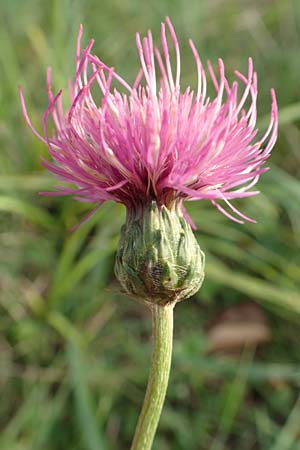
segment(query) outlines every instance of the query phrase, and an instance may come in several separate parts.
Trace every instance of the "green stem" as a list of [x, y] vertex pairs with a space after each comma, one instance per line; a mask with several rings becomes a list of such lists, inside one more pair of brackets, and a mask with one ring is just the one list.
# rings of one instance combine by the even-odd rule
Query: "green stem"
[[164, 306], [156, 305], [151, 305], [152, 312], [153, 334], [153, 347], [150, 372], [147, 389], [141, 413], [138, 422], [131, 448], [131, 450], [149, 450], [151, 449], [164, 401], [168, 384], [171, 362], [173, 334], [173, 311], [174, 305], [168, 305]]

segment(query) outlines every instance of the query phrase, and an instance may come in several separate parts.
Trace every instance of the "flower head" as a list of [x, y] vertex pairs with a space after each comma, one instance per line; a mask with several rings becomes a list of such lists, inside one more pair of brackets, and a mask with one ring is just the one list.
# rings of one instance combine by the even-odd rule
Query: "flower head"
[[[72, 187], [63, 184], [57, 187], [57, 191], [47, 195], [74, 195], [77, 200], [95, 203], [97, 207], [107, 200], [114, 200], [130, 208], [155, 200], [160, 205], [171, 206], [174, 202], [181, 205], [183, 201], [208, 199], [222, 212], [235, 221], [252, 220], [241, 213], [231, 203], [232, 199], [252, 196], [259, 192], [251, 190], [265, 170], [263, 166], [275, 143], [277, 135], [277, 108], [275, 94], [271, 89], [272, 106], [270, 124], [263, 137], [257, 139], [256, 116], [257, 78], [250, 58], [247, 76], [235, 71], [236, 80], [231, 84], [227, 81], [223, 61], [219, 58], [217, 74], [208, 61], [208, 72], [217, 95], [212, 99], [206, 97], [207, 82], [205, 70], [193, 42], [189, 42], [196, 65], [198, 84], [196, 92], [187, 87], [184, 91], [180, 89], [180, 52], [175, 30], [167, 17], [166, 22], [161, 24], [161, 51], [154, 47], [151, 31], [142, 41], [137, 33], [136, 42], [141, 67], [133, 86], [128, 85], [114, 70], [92, 54], [93, 40], [82, 52], [80, 46], [82, 34], [82, 26], [79, 31], [76, 58], [76, 72], [74, 80], [70, 85], [71, 107], [63, 112], [61, 91], [54, 95], [51, 88], [51, 69], [48, 70], [47, 85], [49, 104], [44, 116], [44, 136], [40, 135], [33, 127], [27, 114], [23, 96], [20, 90], [23, 113], [27, 122], [33, 131], [47, 146], [53, 162], [43, 160], [43, 165], [63, 182], [71, 183]], [[167, 30], [176, 53], [175, 69], [172, 65], [167, 39]], [[99, 105], [95, 100], [92, 93], [94, 86], [100, 91], [101, 99]], [[49, 136], [47, 123], [51, 116], [55, 131]], [[111, 87], [113, 81], [120, 86], [120, 90]], [[225, 201], [225, 208], [219, 204]]]
[[[193, 41], [189, 42], [196, 65], [198, 87], [194, 93], [188, 86], [183, 92], [180, 88], [180, 53], [177, 38], [170, 20], [166, 17], [166, 24], [161, 24], [162, 51], [154, 47], [151, 32], [142, 40], [137, 33], [136, 42], [141, 67], [132, 87], [111, 68], [91, 53], [94, 40], [81, 52], [82, 26], [79, 31], [76, 56], [76, 71], [74, 80], [70, 85], [71, 106], [67, 111], [63, 111], [61, 90], [54, 96], [51, 86], [51, 69], [47, 75], [47, 88], [49, 104], [44, 115], [44, 136], [40, 135], [33, 127], [27, 114], [23, 95], [20, 89], [23, 113], [30, 128], [47, 146], [53, 162], [43, 160], [43, 165], [63, 182], [55, 192], [44, 193], [48, 195], [74, 195], [77, 200], [97, 204], [91, 213], [107, 200], [123, 203], [127, 209], [126, 222], [122, 229], [116, 261], [115, 272], [124, 290], [131, 295], [149, 303], [162, 304], [175, 303], [192, 295], [200, 288], [204, 277], [204, 256], [192, 232], [182, 202], [206, 199], [231, 219], [241, 223], [245, 220], [254, 221], [239, 211], [231, 204], [231, 200], [258, 194], [252, 189], [265, 169], [264, 164], [275, 143], [277, 135], [277, 108], [275, 94], [271, 89], [272, 104], [270, 124], [263, 137], [257, 139], [256, 116], [257, 78], [250, 58], [246, 77], [236, 70], [236, 80], [230, 85], [226, 77], [223, 61], [219, 58], [217, 75], [208, 61], [208, 71], [217, 96], [212, 100], [206, 96], [206, 74]], [[175, 71], [172, 66], [167, 39], [167, 30], [175, 51]], [[95, 88], [100, 92], [101, 102], [95, 101]], [[49, 117], [55, 130], [49, 135]], [[121, 89], [112, 88], [114, 81]], [[238, 89], [238, 84], [242, 85], [242, 93]], [[225, 201], [226, 209], [219, 204]]]

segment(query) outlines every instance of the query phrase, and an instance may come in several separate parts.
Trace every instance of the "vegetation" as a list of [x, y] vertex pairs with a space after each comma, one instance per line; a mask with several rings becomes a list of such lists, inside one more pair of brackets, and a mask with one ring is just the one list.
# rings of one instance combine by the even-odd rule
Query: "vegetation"
[[176, 307], [174, 354], [168, 395], [154, 449], [165, 450], [295, 450], [300, 448], [299, 426], [300, 334], [299, 252], [300, 232], [300, 5], [297, 0], [273, 1], [171, 0], [140, 2], [136, 0], [26, 0], [2, 0], [0, 8], [0, 146], [0, 324], [1, 450], [124, 450], [129, 447], [146, 386], [150, 348], [150, 323], [148, 311], [120, 293], [112, 271], [120, 228], [124, 220], [124, 208], [107, 202], [93, 217], [74, 232], [70, 231], [91, 207], [68, 198], [39, 197], [37, 192], [52, 189], [54, 179], [40, 166], [40, 155], [47, 157], [47, 149], [31, 134], [22, 117], [17, 91], [17, 84], [23, 85], [31, 119], [38, 129], [42, 129], [42, 114], [46, 107], [45, 74], [47, 65], [52, 66], [55, 88], [67, 88], [67, 79], [73, 75], [75, 42], [79, 23], [84, 23], [84, 40], [95, 37], [95, 52], [127, 79], [134, 80], [137, 60], [134, 38], [135, 31], [146, 32], [149, 27], [158, 37], [160, 21], [168, 14], [176, 26], [181, 44], [184, 70], [182, 84], [196, 85], [195, 66], [186, 40], [192, 36], [204, 61], [209, 58], [214, 64], [219, 55], [225, 60], [227, 73], [246, 69], [248, 55], [253, 56], [259, 80], [259, 126], [265, 127], [270, 107], [269, 86], [276, 88], [280, 111], [280, 136], [271, 160], [271, 169], [259, 182], [260, 196], [235, 203], [247, 214], [258, 219], [258, 224], [236, 225], [204, 201], [187, 206], [198, 228], [197, 238], [206, 254], [207, 266], [206, 280], [199, 293]]

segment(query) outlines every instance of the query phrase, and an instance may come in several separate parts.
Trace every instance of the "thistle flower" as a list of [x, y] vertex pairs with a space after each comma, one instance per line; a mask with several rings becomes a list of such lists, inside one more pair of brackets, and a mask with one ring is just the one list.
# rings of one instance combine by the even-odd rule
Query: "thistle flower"
[[[195, 93], [188, 87], [182, 92], [180, 88], [180, 53], [177, 38], [170, 19], [161, 24], [162, 52], [154, 47], [151, 32], [142, 40], [137, 33], [136, 42], [141, 67], [132, 87], [113, 70], [92, 53], [93, 40], [81, 53], [82, 26], [78, 35], [75, 79], [70, 85], [71, 107], [64, 112], [62, 104], [62, 90], [54, 96], [51, 86], [51, 69], [47, 75], [47, 88], [49, 103], [43, 119], [44, 136], [40, 135], [30, 123], [21, 89], [20, 94], [23, 113], [27, 123], [37, 137], [46, 144], [53, 162], [43, 160], [43, 165], [64, 183], [45, 195], [73, 195], [77, 200], [96, 204], [90, 215], [108, 199], [124, 204], [127, 211], [126, 222], [122, 227], [115, 267], [115, 273], [125, 291], [151, 307], [153, 324], [153, 348], [148, 386], [133, 440], [131, 450], [151, 450], [153, 440], [165, 397], [171, 364], [174, 305], [195, 293], [201, 286], [204, 276], [204, 256], [191, 229], [192, 223], [183, 206], [184, 201], [209, 200], [217, 209], [236, 222], [253, 221], [234, 207], [230, 200], [258, 194], [252, 189], [265, 169], [264, 165], [276, 141], [278, 121], [275, 93], [271, 90], [272, 103], [270, 124], [264, 135], [257, 139], [256, 118], [257, 78], [250, 58], [247, 76], [235, 71], [237, 80], [230, 84], [226, 78], [223, 61], [219, 58], [217, 75], [209, 61], [208, 71], [217, 95], [212, 100], [206, 97], [206, 73], [193, 42], [189, 42], [196, 65], [198, 84]], [[167, 39], [167, 29], [175, 51], [175, 71], [172, 66]], [[94, 88], [100, 91], [101, 100], [99, 104], [93, 95]], [[48, 132], [48, 118], [55, 126], [51, 136]], [[112, 88], [112, 83], [119, 85], [120, 89]], [[238, 93], [238, 84], [242, 85], [242, 92]]]
[[[92, 213], [108, 199], [124, 204], [132, 217], [132, 211], [147, 210], [143, 205], [157, 205], [158, 211], [164, 208], [170, 211], [174, 208], [192, 224], [183, 206], [183, 201], [209, 200], [218, 210], [236, 222], [255, 221], [234, 208], [231, 199], [249, 197], [259, 193], [252, 189], [261, 175], [268, 168], [263, 167], [276, 141], [278, 120], [275, 93], [271, 90], [272, 107], [269, 127], [263, 136], [257, 140], [256, 115], [257, 77], [250, 57], [247, 76], [235, 71], [236, 80], [230, 85], [225, 75], [224, 62], [219, 58], [217, 74], [209, 61], [206, 66], [216, 93], [215, 99], [206, 97], [207, 83], [206, 74], [195, 46], [190, 39], [189, 44], [195, 61], [198, 84], [196, 92], [187, 87], [183, 92], [180, 88], [180, 74], [181, 70], [179, 44], [170, 19], [166, 17], [166, 23], [161, 24], [162, 51], [154, 47], [151, 31], [143, 40], [136, 34], [136, 43], [141, 67], [132, 86], [120, 77], [114, 69], [92, 54], [93, 39], [81, 52], [82, 26], [79, 31], [76, 56], [76, 71], [74, 80], [70, 85], [71, 107], [64, 113], [62, 105], [62, 90], [54, 96], [51, 86], [51, 69], [47, 75], [47, 88], [49, 103], [43, 119], [44, 136], [40, 135], [32, 125], [26, 111], [23, 95], [20, 89], [21, 101], [24, 117], [35, 135], [46, 144], [53, 162], [43, 160], [42, 164], [62, 182], [71, 183], [72, 187], [62, 184], [56, 187], [57, 191], [44, 193], [48, 195], [72, 195], [79, 201], [96, 203]], [[172, 66], [167, 38], [167, 30], [175, 51], [175, 70]], [[94, 99], [92, 91], [95, 85], [102, 97], [99, 105]], [[52, 135], [48, 133], [48, 120], [51, 116], [54, 127]], [[113, 82], [121, 87], [112, 89]], [[237, 92], [239, 83], [243, 92]], [[177, 246], [181, 230], [176, 241]]]

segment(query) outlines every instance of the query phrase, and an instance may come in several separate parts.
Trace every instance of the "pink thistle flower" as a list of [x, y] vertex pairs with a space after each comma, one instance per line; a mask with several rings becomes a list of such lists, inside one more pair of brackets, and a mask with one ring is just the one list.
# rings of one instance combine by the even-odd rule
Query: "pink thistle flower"
[[[188, 87], [184, 91], [180, 91], [180, 54], [178, 41], [170, 19], [166, 17], [166, 24], [161, 23], [162, 52], [154, 48], [151, 31], [142, 41], [138, 33], [136, 41], [141, 67], [132, 87], [114, 71], [92, 53], [93, 39], [81, 53], [82, 26], [79, 32], [77, 46], [75, 80], [70, 85], [71, 107], [63, 112], [61, 91], [54, 95], [51, 88], [51, 69], [47, 75], [47, 88], [49, 103], [43, 119], [44, 136], [40, 135], [30, 122], [21, 89], [20, 94], [23, 113], [27, 123], [37, 137], [47, 145], [53, 162], [43, 160], [43, 165], [61, 181], [69, 183], [74, 187], [57, 186], [57, 192], [43, 193], [47, 195], [74, 195], [77, 200], [96, 204], [94, 211], [105, 201], [112, 200], [123, 203], [128, 209], [155, 199], [158, 204], [169, 206], [175, 202], [181, 205], [183, 201], [210, 200], [215, 207], [232, 220], [241, 223], [245, 220], [255, 222], [232, 206], [231, 199], [254, 196], [259, 192], [252, 189], [261, 175], [267, 168], [263, 166], [276, 142], [278, 125], [278, 118], [275, 91], [271, 90], [272, 107], [269, 127], [260, 139], [255, 140], [257, 134], [256, 121], [257, 77], [250, 57], [247, 76], [235, 71], [236, 80], [230, 85], [225, 75], [224, 62], [219, 58], [217, 75], [209, 61], [208, 71], [217, 95], [212, 100], [206, 96], [207, 83], [205, 70], [193, 42], [189, 42], [196, 65], [198, 84], [196, 93]], [[166, 32], [166, 25], [176, 54], [175, 71], [171, 64]], [[94, 85], [100, 90], [101, 104], [96, 104], [91, 90]], [[53, 117], [54, 133], [49, 135], [47, 126], [49, 117]], [[113, 81], [120, 85], [121, 91], [110, 88]], [[238, 83], [242, 85], [242, 94], [238, 93]], [[227, 210], [218, 202], [224, 202]]]

